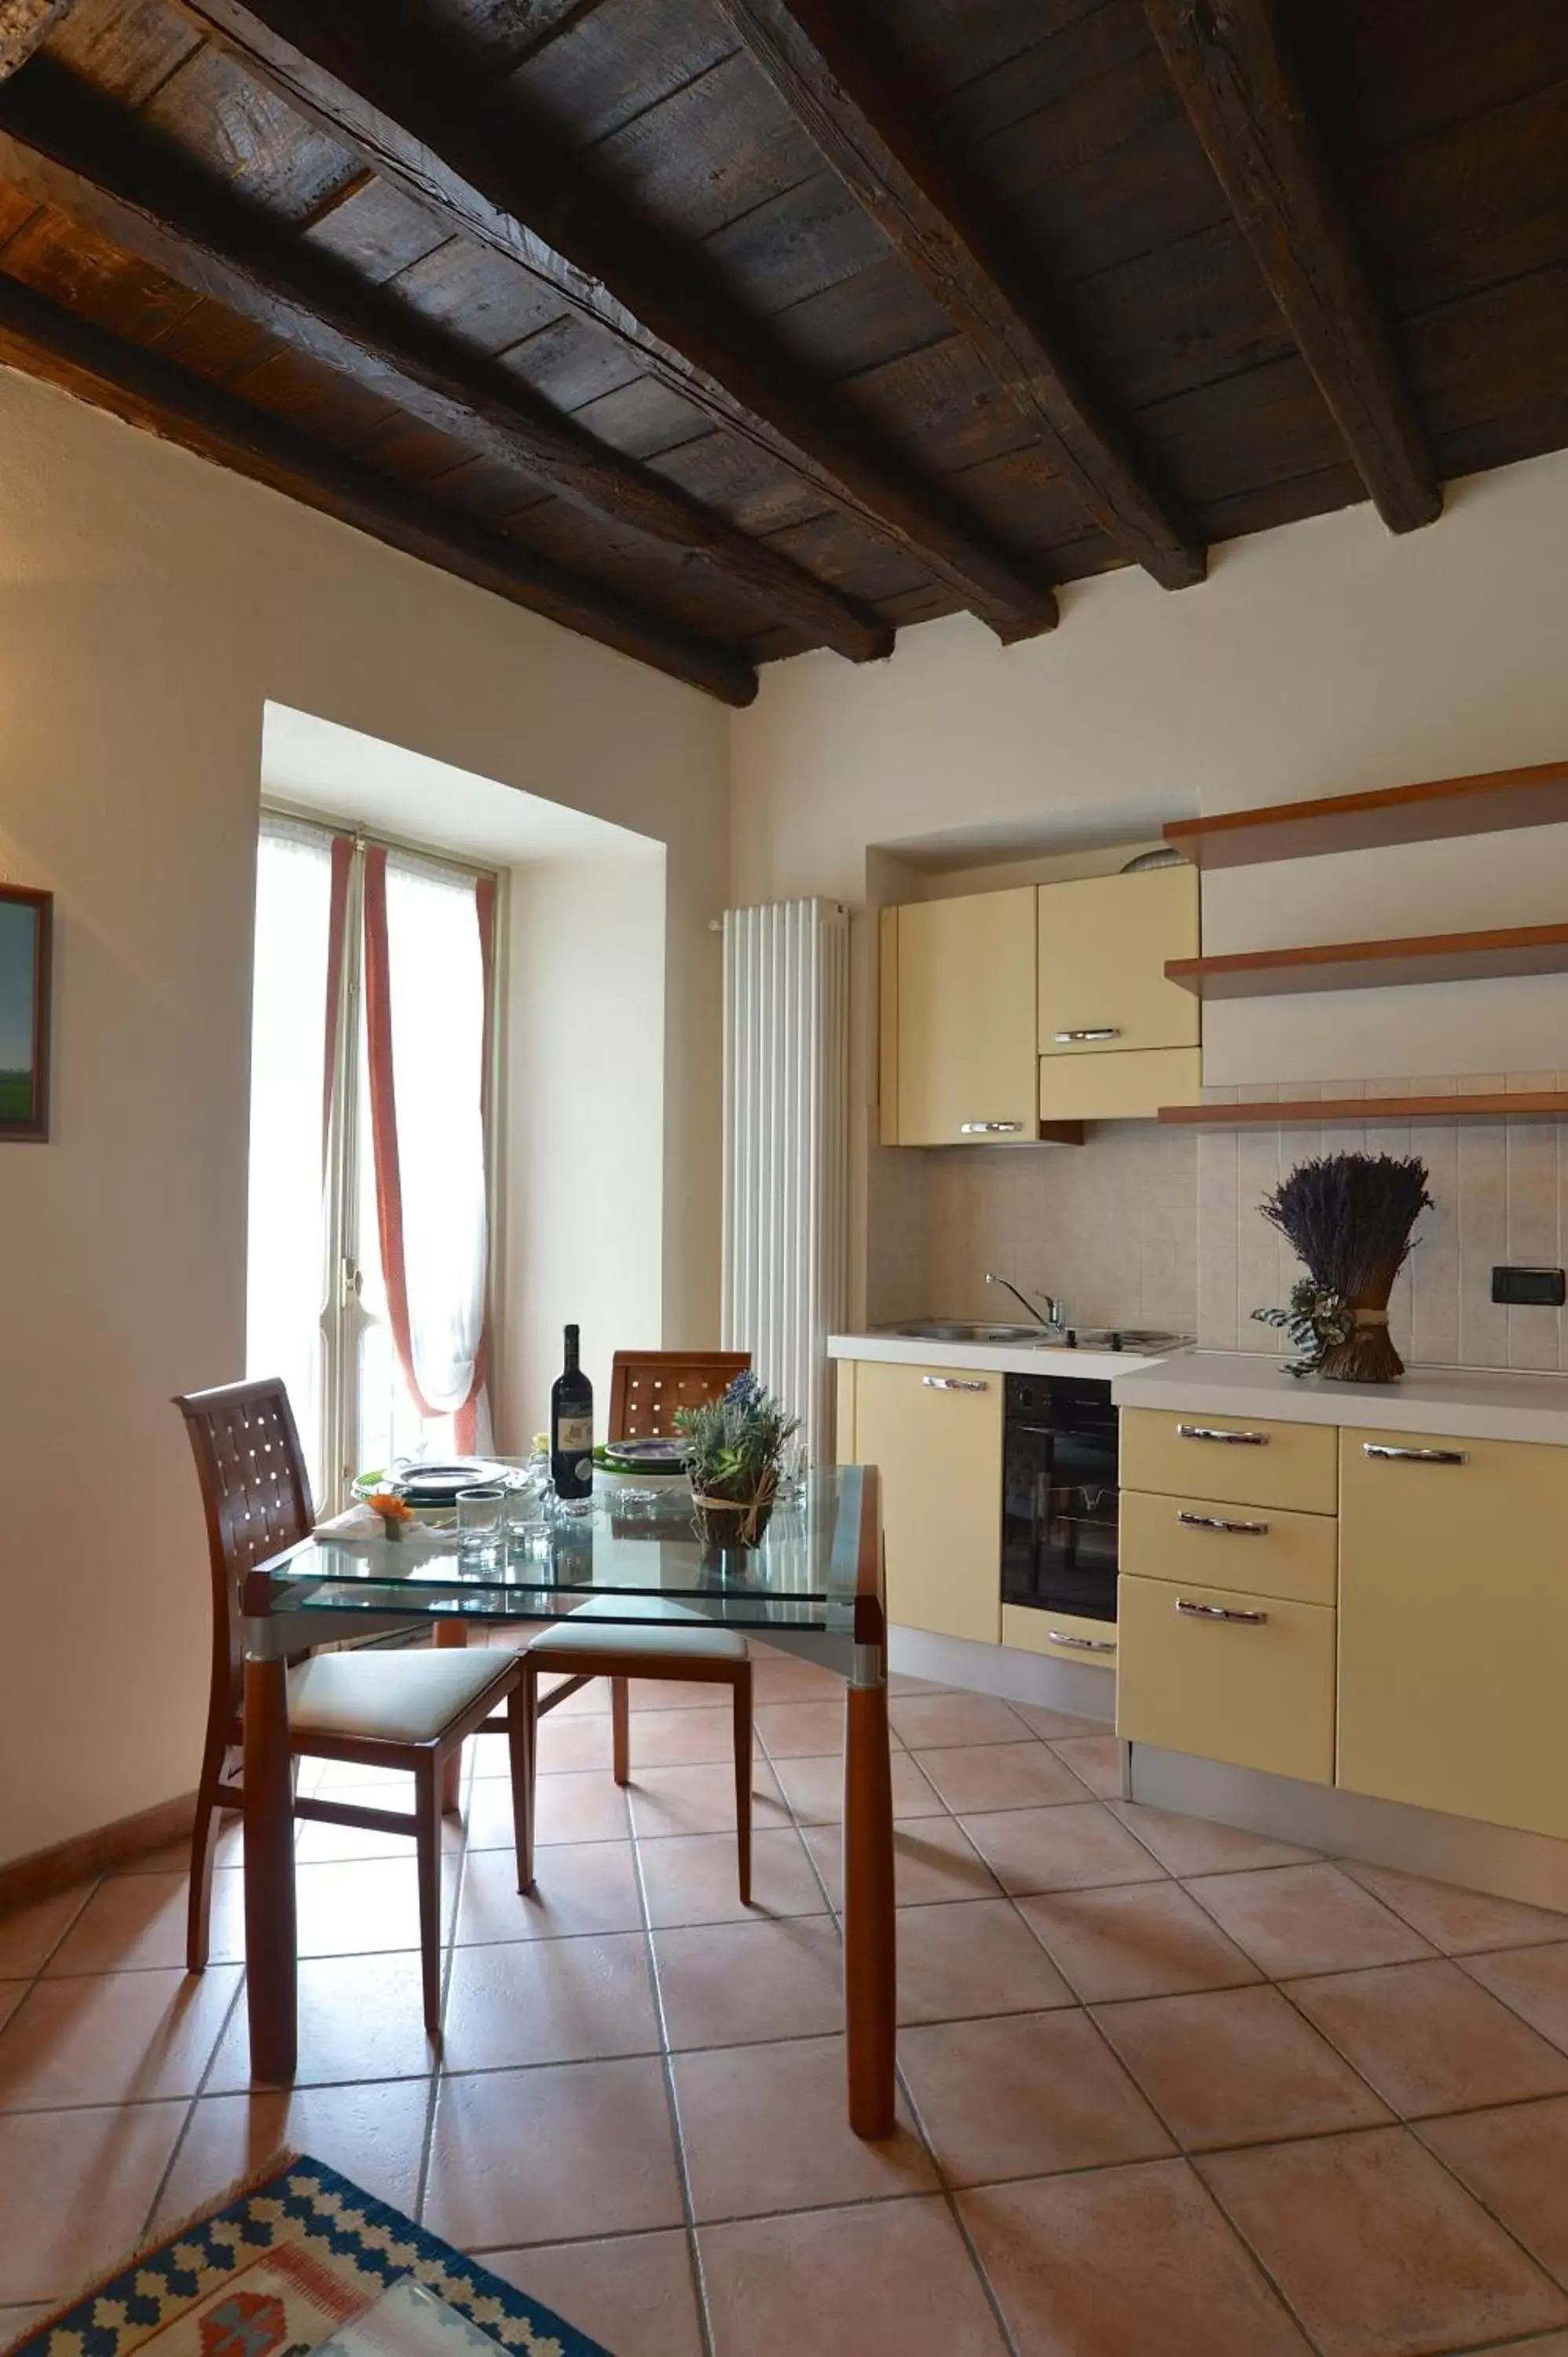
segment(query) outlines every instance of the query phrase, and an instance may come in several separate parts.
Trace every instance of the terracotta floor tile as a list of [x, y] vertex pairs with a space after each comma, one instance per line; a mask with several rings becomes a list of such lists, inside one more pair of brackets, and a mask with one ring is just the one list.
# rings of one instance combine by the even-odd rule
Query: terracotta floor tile
[[1047, 1706], [1018, 1702], [1009, 1705], [1035, 1734], [1048, 1740], [1110, 1736], [1112, 1731], [1110, 1722]]
[[660, 2041], [644, 1935], [639, 1932], [464, 1947], [454, 1952], [446, 2007], [443, 2068], [452, 2072], [593, 2060], [657, 2051]]
[[1085, 2014], [1073, 2010], [908, 2029], [899, 2038], [900, 2062], [921, 2125], [950, 2183], [966, 2185], [1151, 2158], [1171, 2152], [1171, 2139]]
[[1568, 2320], [1568, 2300], [1404, 2128], [1390, 2128], [1203, 2157], [1195, 2164], [1297, 2314], [1323, 2357], [1414, 2357], [1556, 2326]]
[[640, 1846], [640, 1863], [650, 1921], [656, 1927], [750, 1921], [757, 1918], [819, 1914], [827, 1910], [827, 1900], [799, 1833], [780, 1827], [753, 1835], [751, 1907], [743, 1906], [738, 1892], [736, 1845], [733, 1833], [666, 1837], [648, 1841]]
[[57, 2303], [38, 2303], [0, 2306], [0, 2350], [7, 2350], [36, 2329], [52, 2311]]
[[1504, 2346], [1493, 2342], [1485, 2350], [1474, 2353], [1476, 2357], [1568, 2357], [1568, 2332], [1554, 2332], [1542, 2337], [1532, 2338], [1527, 2342], [1515, 2341]]
[[[183, 1871], [110, 1877], [101, 1883], [44, 1968], [48, 1976], [146, 1967], [183, 1968], [186, 1958], [188, 1875]], [[225, 1868], [213, 1873], [209, 1932], [209, 1962], [243, 1961], [243, 1875], [240, 1869]]]
[[756, 1729], [772, 1758], [841, 1755], [843, 1743], [844, 1708], [842, 1690], [838, 1697], [762, 1704], [756, 1710]]
[[671, 2231], [599, 2241], [569, 2243], [508, 2252], [485, 2252], [483, 2265], [527, 2292], [618, 2357], [704, 2357], [691, 2254], [684, 2233]]
[[[774, 1762], [774, 1771], [786, 1801], [800, 1824], [839, 1824], [843, 1818], [843, 1770], [841, 1756], [786, 1757]], [[894, 1814], [900, 1819], [945, 1814], [945, 1804], [909, 1753], [900, 1749], [891, 1751], [890, 1760]]]
[[673, 2067], [681, 2132], [695, 2218], [699, 2222], [842, 2203], [932, 2190], [937, 2182], [935, 2169], [900, 2098], [900, 2122], [891, 2137], [871, 2143], [854, 2135], [846, 2117], [844, 2040], [839, 2036], [752, 2047], [732, 2047], [677, 2056]]
[[759, 2044], [788, 2038], [834, 2034], [843, 2025], [842, 1950], [832, 1918], [804, 1917], [768, 1922], [750, 1922], [657, 1931], [653, 1936], [669, 2043], [676, 2050], [724, 2045]]
[[1271, 1977], [1284, 1978], [1405, 1962], [1430, 1956], [1433, 1951], [1423, 1938], [1331, 1864], [1316, 1864], [1203, 1877], [1187, 1881], [1188, 1890]]
[[1097, 1797], [1109, 1800], [1120, 1797], [1122, 1786], [1122, 1746], [1113, 1735], [1101, 1734], [1054, 1741], [1050, 1749]]
[[[594, 1679], [557, 1704], [546, 1717], [608, 1715], [611, 1706], [610, 1687], [607, 1679]], [[632, 1707], [639, 1706], [639, 1701], [652, 1686], [662, 1682], [633, 1680], [629, 1683]], [[567, 1683], [564, 1677], [540, 1680], [542, 1700]], [[537, 1631], [532, 1628], [526, 1636], [519, 1639], [519, 1643], [530, 1642]], [[694, 1690], [683, 1682], [679, 1690], [683, 1696], [691, 1695]], [[657, 1706], [650, 1697], [646, 1706]]]
[[1568, 2059], [1451, 1963], [1437, 1960], [1289, 1983], [1290, 1996], [1403, 2117], [1418, 2116], [1568, 2093]]
[[1005, 1889], [1016, 1893], [1164, 1880], [1165, 1871], [1099, 1802], [966, 1815], [960, 1822]]
[[1257, 1969], [1177, 1884], [1162, 1881], [1021, 1898], [1017, 1907], [1083, 2001], [1097, 2002], [1156, 1996], [1240, 1986], [1261, 1978]]
[[[541, 1774], [536, 1786], [534, 1836], [537, 1846], [606, 1841], [625, 1841], [629, 1834], [626, 1795], [608, 1770]], [[471, 1788], [467, 1808], [468, 1843], [472, 1849], [515, 1849], [510, 1793], [506, 1779], [478, 1780]]]
[[1093, 2018], [1182, 2147], [1190, 2149], [1275, 2141], [1386, 2124], [1391, 2115], [1351, 2068], [1272, 1986], [1257, 1986], [1200, 1995], [1166, 1996], [1097, 2007]]
[[285, 2146], [312, 2154], [388, 2203], [412, 2213], [418, 2198], [419, 2175], [430, 2096], [429, 2080], [405, 2079], [393, 2082], [231, 2093], [203, 2098], [192, 2108], [190, 2125], [159, 2202], [153, 2230], [167, 2229]]
[[151, 1971], [38, 1981], [0, 2035], [0, 2111], [47, 2109], [64, 2105], [141, 2102], [194, 2093], [216, 2044], [241, 1977], [239, 1966], [219, 1964], [196, 1979], [180, 1971]]
[[60, 2303], [140, 2243], [143, 2222], [187, 2117], [187, 2104], [175, 2102], [0, 2116], [0, 2301]]
[[[999, 1897], [998, 1884], [955, 1821], [946, 1816], [897, 1822], [895, 1830], [896, 1900], [900, 1907]], [[842, 1832], [836, 1824], [805, 1827], [803, 1835], [835, 1907], [842, 1903]]]
[[1568, 1940], [1568, 1915], [1474, 1891], [1391, 1868], [1342, 1858], [1341, 1869], [1385, 1903], [1444, 1953], [1465, 1953]]
[[0, 1917], [0, 1977], [28, 1976], [44, 1968], [53, 1950], [91, 1897], [93, 1886], [86, 1883], [81, 1888], [55, 1895]]
[[1033, 1739], [1023, 1742], [948, 1747], [914, 1755], [918, 1765], [947, 1806], [956, 1813], [1034, 1807], [1085, 1800], [1085, 1784], [1042, 1742]]
[[908, 1907], [899, 1910], [897, 1922], [898, 2017], [901, 2023], [950, 2020], [1015, 2012], [1033, 2012], [1072, 2002], [1071, 1991], [1009, 1901], [997, 1900]]
[[[403, 1858], [300, 1866], [295, 1872], [298, 1953], [301, 1956], [370, 1953], [418, 1948], [419, 1930], [416, 1865], [412, 1850]], [[456, 1854], [444, 1858], [443, 1931], [449, 1930], [457, 1890], [459, 1860]]]
[[977, 2276], [945, 2202], [928, 2196], [708, 2227], [698, 2233], [716, 2357], [1003, 2357], [1004, 2346]]
[[[577, 1713], [559, 1709], [538, 1721], [538, 1774], [542, 1775], [567, 1772], [607, 1771], [611, 1768], [613, 1754], [611, 1724], [608, 1712]], [[504, 1780], [510, 1772], [506, 1744], [498, 1743], [480, 1746], [475, 1781]]]
[[0, 2029], [5, 2026], [27, 1995], [30, 1981], [0, 1981]]
[[959, 2206], [1018, 2346], [1031, 2357], [1309, 2357], [1308, 2344], [1185, 2162], [1162, 2161], [965, 2192]]
[[682, 2224], [682, 2197], [662, 2064], [650, 2057], [446, 2078], [439, 2085], [423, 2222], [435, 2233], [471, 2251], [568, 2239], [587, 2227], [608, 2236]]
[[1424, 2122], [1419, 2131], [1422, 2138], [1555, 2278], [1568, 2286], [1568, 2100], [1556, 2098]]
[[[636, 1769], [628, 1790], [635, 1832], [639, 1839], [667, 1835], [733, 1831], [736, 1824], [736, 1794], [733, 1763]], [[770, 1768], [764, 1760], [755, 1759], [752, 1764], [753, 1831], [789, 1824], [789, 1813]]]
[[[655, 1766], [731, 1763], [734, 1757], [734, 1728], [729, 1711], [664, 1710], [639, 1712], [628, 1734], [632, 1772]], [[757, 1748], [757, 1731], [754, 1727], [754, 1751]]]
[[[437, 2053], [424, 2027], [421, 1966], [417, 1951], [303, 1960], [298, 1968], [298, 2085], [428, 2076], [436, 2064]], [[203, 2093], [239, 2092], [251, 2086], [248, 2015], [242, 1999], [231, 2014]]]
[[754, 1702], [757, 1706], [823, 1700], [837, 1703], [842, 1711], [844, 1684], [843, 1677], [819, 1664], [752, 1642]]
[[[633, 1678], [628, 1681], [630, 1708], [639, 1714], [680, 1708], [722, 1709], [727, 1718], [732, 1706], [729, 1687], [706, 1681]], [[601, 1680], [585, 1691], [602, 1695], [601, 1709], [609, 1710], [609, 1682]]]
[[1568, 2051], [1568, 1943], [1466, 1957], [1464, 1969], [1557, 2046]]
[[525, 1896], [518, 1892], [516, 1857], [510, 1849], [472, 1851], [466, 1859], [455, 1924], [455, 1941], [462, 1945], [640, 1930], [642, 1921], [631, 1842], [623, 1840], [541, 1846], [535, 1857], [535, 1889]]
[[[371, 1829], [303, 1821], [298, 1827], [295, 1843], [295, 1857], [301, 1864], [333, 1864], [368, 1859], [409, 1860], [415, 1856], [412, 1834], [395, 1835]], [[443, 1848], [451, 1856], [462, 1849], [464, 1824], [456, 1817], [444, 1816], [442, 1825]], [[372, 1807], [398, 1806], [400, 1803], [377, 1793], [367, 1793], [358, 1787], [329, 1796]]]
[[1174, 1876], [1187, 1877], [1316, 1862], [1319, 1853], [1246, 1830], [1116, 1799], [1107, 1804]]
[[905, 1697], [892, 1702], [888, 1712], [893, 1730], [911, 1751], [930, 1748], [1020, 1741], [1026, 1731], [1022, 1721], [1007, 1704], [994, 1697], [955, 1691]]

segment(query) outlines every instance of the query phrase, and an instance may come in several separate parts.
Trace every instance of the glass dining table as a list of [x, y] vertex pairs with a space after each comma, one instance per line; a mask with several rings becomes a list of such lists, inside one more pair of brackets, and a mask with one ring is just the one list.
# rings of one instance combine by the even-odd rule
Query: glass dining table
[[671, 1605], [828, 1667], [846, 1682], [843, 1918], [849, 2122], [861, 2136], [886, 2136], [895, 2126], [894, 2054], [896, 1986], [893, 1838], [880, 1484], [875, 1468], [855, 1467], [813, 1474], [778, 1506], [757, 1550], [720, 1554], [698, 1542], [686, 1489], [596, 1497], [592, 1512], [517, 1534], [489, 1560], [460, 1555], [454, 1543], [416, 1532], [396, 1542], [323, 1530], [256, 1566], [243, 1580], [244, 1891], [250, 2046], [255, 2079], [286, 2084], [296, 2070], [296, 1943], [293, 1847], [294, 1813], [286, 1674], [289, 1660], [322, 1643], [427, 1621], [437, 1644], [463, 1643], [474, 1628], [555, 1622], [592, 1598], [596, 1620], [635, 1625], [666, 1617]]

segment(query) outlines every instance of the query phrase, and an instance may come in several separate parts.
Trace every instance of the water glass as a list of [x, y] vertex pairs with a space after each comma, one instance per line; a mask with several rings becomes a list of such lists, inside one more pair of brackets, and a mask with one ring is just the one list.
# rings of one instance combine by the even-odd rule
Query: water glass
[[504, 1514], [508, 1552], [517, 1559], [548, 1552], [550, 1533], [547, 1492], [532, 1480], [507, 1488]]
[[507, 1492], [500, 1484], [480, 1484], [458, 1491], [456, 1502], [459, 1557], [476, 1564], [495, 1559], [499, 1548], [504, 1524]]

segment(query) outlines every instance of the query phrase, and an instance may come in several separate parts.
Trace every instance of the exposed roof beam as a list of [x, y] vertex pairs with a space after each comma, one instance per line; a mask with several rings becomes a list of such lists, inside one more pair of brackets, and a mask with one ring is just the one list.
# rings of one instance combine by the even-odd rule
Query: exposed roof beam
[[178, 0], [183, 11], [299, 111], [334, 135], [449, 229], [507, 255], [554, 292], [563, 304], [630, 349], [645, 370], [715, 423], [768, 451], [885, 538], [905, 548], [1007, 640], [1050, 629], [1058, 618], [1053, 593], [933, 484], [923, 480], [811, 383], [717, 286], [699, 254], [681, 247], [589, 176], [569, 149], [518, 111], [510, 97], [462, 77], [447, 50], [400, 13], [395, 38], [355, 0]]
[[53, 26], [62, 18], [74, 0], [0, 0], [0, 82], [15, 73], [33, 54]]
[[1187, 587], [1205, 577], [1206, 553], [1199, 535], [1136, 463], [1114, 421], [1089, 389], [1031, 263], [1010, 247], [1004, 231], [966, 189], [920, 122], [918, 101], [904, 90], [883, 48], [875, 47], [843, 0], [716, 0], [722, 13], [851, 193], [961, 333], [1039, 436], [1060, 477], [1102, 531], [1166, 588]]
[[894, 635], [879, 619], [641, 465], [599, 442], [481, 359], [475, 359], [374, 291], [362, 289], [338, 265], [158, 152], [123, 120], [85, 103], [40, 65], [24, 84], [0, 93], [0, 177], [69, 214], [173, 277], [257, 323], [354, 382], [574, 503], [700, 561], [781, 620], [856, 661], [885, 656]]
[[1441, 482], [1363, 264], [1354, 230], [1319, 148], [1281, 44], [1273, 0], [1144, 0], [1144, 12], [1184, 105], [1273, 295], [1288, 324], [1378, 511], [1391, 529], [1400, 533], [1430, 522], [1442, 511]]
[[741, 658], [500, 535], [308, 440], [299, 430], [67, 311], [14, 280], [0, 274], [0, 361], [47, 381], [129, 422], [301, 501], [390, 544], [740, 708], [757, 693], [756, 673]]

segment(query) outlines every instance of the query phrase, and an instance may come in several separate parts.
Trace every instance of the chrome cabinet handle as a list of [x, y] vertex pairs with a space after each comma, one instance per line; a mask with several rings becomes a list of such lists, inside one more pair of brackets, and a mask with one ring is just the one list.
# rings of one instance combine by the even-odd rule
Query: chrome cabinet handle
[[1119, 1039], [1122, 1035], [1117, 1027], [1090, 1027], [1092, 1028], [1059, 1030], [1053, 1035], [1055, 1044], [1093, 1043]]
[[1047, 1637], [1050, 1641], [1065, 1648], [1100, 1654], [1114, 1654], [1118, 1649], [1115, 1641], [1091, 1639], [1068, 1632], [1047, 1630]]
[[922, 1378], [923, 1386], [934, 1389], [972, 1393], [984, 1393], [990, 1387], [985, 1381], [938, 1376], [928, 1374]]
[[967, 1121], [960, 1125], [960, 1135], [972, 1135], [1000, 1134], [1016, 1134], [1021, 1131], [1023, 1125], [1017, 1121], [1008, 1120]]
[[1268, 1616], [1262, 1610], [1230, 1609], [1178, 1598], [1176, 1604], [1176, 1613], [1184, 1616], [1251, 1626], [1265, 1625]]
[[1233, 1534], [1258, 1535], [1267, 1534], [1269, 1528], [1268, 1523], [1230, 1520], [1220, 1517], [1197, 1514], [1179, 1510], [1176, 1518], [1179, 1525], [1188, 1529]]
[[1176, 1435], [1180, 1440], [1251, 1446], [1268, 1446], [1270, 1435], [1253, 1431], [1237, 1431], [1178, 1423]]
[[1363, 1443], [1363, 1453], [1368, 1458], [1441, 1465], [1463, 1465], [1468, 1462], [1468, 1453], [1462, 1450]]

